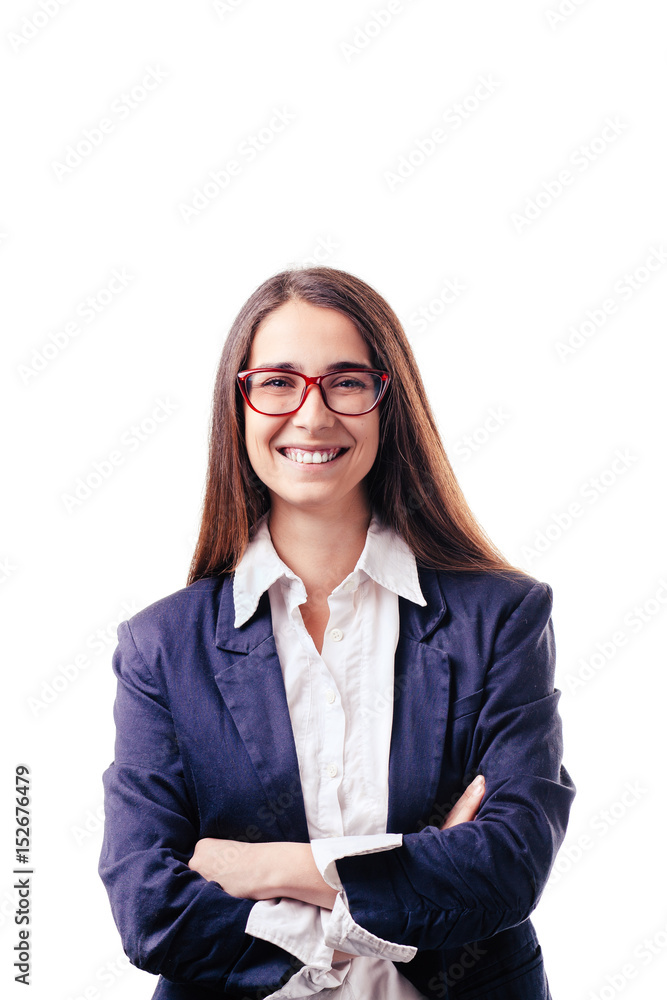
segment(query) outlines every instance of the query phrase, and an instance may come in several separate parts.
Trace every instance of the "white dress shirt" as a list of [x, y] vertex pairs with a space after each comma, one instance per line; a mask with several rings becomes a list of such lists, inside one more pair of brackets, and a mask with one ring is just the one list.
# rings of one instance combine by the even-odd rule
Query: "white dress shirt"
[[[326, 882], [338, 891], [332, 910], [288, 898], [256, 901], [248, 917], [245, 933], [274, 943], [302, 961], [305, 966], [269, 997], [293, 1000], [315, 996], [355, 1000], [423, 1000], [423, 995], [393, 966], [393, 961], [408, 962], [418, 949], [383, 940], [358, 925], [352, 918], [335, 863], [337, 858], [391, 849], [402, 844], [402, 834], [387, 834], [389, 756], [394, 699], [394, 662], [399, 630], [398, 596], [424, 606], [414, 555], [400, 536], [373, 516], [362, 553], [353, 571], [327, 596], [330, 614], [320, 655], [304, 624], [299, 606], [308, 600], [304, 584], [279, 557], [271, 540], [267, 513], [259, 522], [234, 575], [235, 627], [240, 627], [252, 616], [263, 593], [268, 589], [274, 637], [283, 676], [297, 754], [307, 822], [315, 864]], [[334, 948], [359, 957], [332, 965]]]

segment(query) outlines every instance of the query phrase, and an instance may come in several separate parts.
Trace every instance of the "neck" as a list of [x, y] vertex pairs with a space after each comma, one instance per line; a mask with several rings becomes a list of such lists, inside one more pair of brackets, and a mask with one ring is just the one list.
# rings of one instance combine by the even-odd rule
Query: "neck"
[[269, 527], [273, 544], [280, 558], [304, 582], [309, 602], [325, 603], [328, 596], [353, 570], [365, 546], [367, 531], [371, 518], [371, 510], [367, 499], [357, 497], [347, 505], [337, 505], [335, 509], [306, 509], [284, 504], [277, 498], [273, 499], [269, 517]]

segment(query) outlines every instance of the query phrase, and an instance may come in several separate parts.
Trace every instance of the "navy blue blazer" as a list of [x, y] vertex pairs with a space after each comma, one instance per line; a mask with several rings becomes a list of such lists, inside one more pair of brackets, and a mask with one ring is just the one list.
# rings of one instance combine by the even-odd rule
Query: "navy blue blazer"
[[[426, 997], [501, 1000], [545, 1000], [550, 996], [540, 948], [529, 916], [539, 900], [564, 836], [575, 787], [562, 763], [562, 730], [554, 679], [555, 653], [550, 586], [515, 573], [436, 571], [418, 567], [425, 608], [399, 597], [400, 633], [396, 656], [387, 831], [404, 833], [402, 847], [336, 862], [354, 920], [379, 937], [419, 949], [414, 960], [396, 966]], [[145, 609], [120, 625], [112, 666], [117, 677], [115, 760], [104, 773], [105, 831], [99, 867], [125, 950], [132, 964], [160, 976], [154, 998], [201, 1000], [215, 996], [263, 998], [288, 980], [303, 964], [275, 945], [244, 934], [253, 901], [232, 896], [188, 867], [197, 839], [208, 837], [253, 841], [309, 841], [296, 754], [282, 674], [273, 637], [268, 593], [264, 594], [252, 619], [235, 630], [231, 574], [201, 580]], [[484, 774], [487, 788], [475, 821], [440, 831], [448, 810], [475, 774]]]

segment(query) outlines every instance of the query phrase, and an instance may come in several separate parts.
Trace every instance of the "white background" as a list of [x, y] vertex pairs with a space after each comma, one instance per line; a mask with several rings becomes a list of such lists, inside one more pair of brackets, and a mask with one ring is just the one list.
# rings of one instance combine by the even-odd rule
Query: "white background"
[[[664, 849], [664, 628], [667, 576], [664, 530], [664, 311], [667, 265], [664, 97], [667, 71], [662, 4], [648, 0], [404, 1], [381, 29], [372, 17], [389, 3], [130, 0], [69, 1], [5, 0], [2, 6], [0, 267], [5, 359], [1, 373], [3, 463], [0, 606], [3, 617], [3, 774], [0, 867], [0, 980], [24, 997], [13, 981], [13, 770], [22, 761], [33, 769], [33, 998], [149, 998], [155, 980], [127, 964], [96, 869], [101, 842], [101, 773], [112, 760], [115, 625], [135, 611], [184, 586], [196, 534], [205, 474], [209, 412], [215, 368], [226, 332], [249, 293], [272, 273], [313, 258], [353, 272], [377, 288], [398, 312], [415, 350], [449, 455], [474, 513], [508, 558], [552, 586], [566, 764], [579, 790], [556, 871], [534, 915], [554, 1000], [656, 998], [667, 975]], [[114, 449], [123, 461], [82, 499], [70, 499]], [[223, 191], [209, 178], [232, 158], [243, 166]], [[82, 142], [106, 117], [112, 124], [97, 146]], [[241, 150], [258, 133], [268, 140], [252, 161]], [[281, 132], [267, 132], [276, 110], [293, 117]], [[125, 274], [126, 286], [106, 294], [114, 270]], [[209, 181], [199, 213], [184, 210]], [[441, 294], [451, 285], [465, 289], [447, 304]], [[91, 295], [99, 311], [90, 323], [84, 301]]]

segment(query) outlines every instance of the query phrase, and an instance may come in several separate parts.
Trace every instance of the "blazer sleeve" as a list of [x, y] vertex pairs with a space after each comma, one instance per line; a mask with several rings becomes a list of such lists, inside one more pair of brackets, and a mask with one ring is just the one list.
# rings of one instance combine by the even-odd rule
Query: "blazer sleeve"
[[230, 995], [267, 994], [282, 987], [304, 964], [282, 948], [244, 933], [253, 900], [229, 896], [217, 882], [208, 881], [187, 866], [199, 835], [196, 814], [187, 789], [173, 721], [166, 698], [136, 646], [128, 621], [118, 627], [118, 644], [111, 663], [118, 682], [114, 711], [116, 727], [115, 760], [103, 774], [105, 818], [104, 835], [99, 868], [126, 954], [135, 966], [173, 982], [214, 988]]
[[536, 906], [565, 835], [569, 813], [576, 789], [562, 762], [562, 726], [557, 707], [561, 692], [554, 688], [555, 646], [551, 616], [553, 589], [537, 581], [496, 631], [492, 654], [486, 669], [482, 705], [474, 731], [467, 771], [485, 775], [485, 794], [475, 820], [444, 830], [429, 825], [418, 833], [404, 834], [401, 847], [367, 856], [341, 858], [336, 863], [343, 899], [354, 921], [373, 934], [393, 942], [428, 949], [457, 947], [485, 938], [524, 921]]

